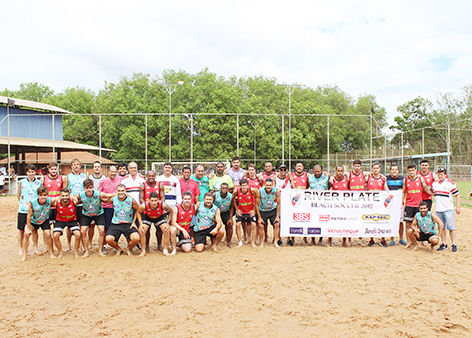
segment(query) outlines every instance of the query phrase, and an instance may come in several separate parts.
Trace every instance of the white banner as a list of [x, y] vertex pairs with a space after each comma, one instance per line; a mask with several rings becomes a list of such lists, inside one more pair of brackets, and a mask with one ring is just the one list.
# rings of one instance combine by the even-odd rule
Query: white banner
[[393, 237], [398, 236], [399, 221], [402, 213], [401, 206], [402, 191], [359, 191], [305, 190], [287, 190], [281, 189], [281, 222], [280, 235], [285, 237], [296, 236], [351, 237]]

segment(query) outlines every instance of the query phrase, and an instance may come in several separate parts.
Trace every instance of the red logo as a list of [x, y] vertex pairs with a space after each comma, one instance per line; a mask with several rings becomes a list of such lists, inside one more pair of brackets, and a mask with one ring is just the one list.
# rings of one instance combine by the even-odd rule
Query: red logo
[[319, 215], [319, 222], [328, 222], [330, 219], [330, 215]]
[[309, 221], [310, 219], [310, 213], [293, 213], [293, 220], [296, 221]]

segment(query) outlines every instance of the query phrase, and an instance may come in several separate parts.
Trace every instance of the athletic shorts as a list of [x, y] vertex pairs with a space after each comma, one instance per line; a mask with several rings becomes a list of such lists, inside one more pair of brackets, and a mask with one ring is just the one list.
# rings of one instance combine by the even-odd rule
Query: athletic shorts
[[96, 225], [104, 226], [105, 224], [105, 216], [103, 212], [101, 215], [93, 216], [82, 215], [81, 226], [84, 226], [89, 227], [92, 221], [94, 221]]
[[31, 223], [32, 227], [36, 230], [39, 230], [40, 228], [44, 231], [46, 230], [50, 230], [49, 220], [47, 220], [40, 224], [36, 224], [32, 222]]
[[56, 208], [51, 208], [50, 211], [49, 220], [49, 224], [54, 224], [56, 222], [57, 210]]
[[437, 212], [435, 212], [438, 218], [442, 221], [444, 225], [443, 229], [449, 230], [450, 231], [455, 230], [454, 211], [453, 209], [442, 212], [435, 211]]
[[417, 240], [421, 242], [426, 241], [430, 242], [429, 241], [429, 240], [432, 236], [436, 236], [433, 234], [427, 234], [420, 231], [420, 235], [418, 239]]
[[253, 222], [257, 222], [257, 218], [256, 216], [252, 216], [251, 218], [250, 214], [243, 214], [240, 216], [236, 215], [236, 222], [246, 222], [248, 223]]
[[161, 224], [166, 223], [167, 223], [167, 214], [162, 215], [156, 219], [150, 218], [148, 215], [144, 214], [142, 216], [142, 220], [143, 224], [150, 226], [153, 224], [157, 229]]
[[271, 225], [274, 226], [275, 220], [277, 216], [277, 210], [275, 207], [273, 210], [267, 211], [260, 211], [261, 216], [263, 224], [265, 225], [267, 224], [267, 220], [270, 220]]
[[4, 185], [0, 185], [0, 191], [2, 191], [4, 189]]
[[80, 225], [82, 222], [82, 218], [83, 212], [82, 214], [83, 207], [81, 206], [76, 206], [76, 213], [77, 221]]
[[214, 225], [206, 229], [199, 231], [194, 231], [194, 235], [195, 245], [200, 244], [206, 244], [206, 237], [208, 237], [215, 238], [216, 236], [209, 233], [212, 231], [216, 228], [216, 225]]
[[105, 228], [107, 231], [109, 227], [110, 227], [114, 212], [114, 209], [112, 208], [103, 208], [104, 212], [105, 222]]
[[24, 231], [25, 226], [27, 222], [27, 214], [22, 213], [18, 213], [17, 224], [17, 229], [23, 231]]
[[413, 207], [405, 206], [404, 215], [404, 221], [409, 222], [413, 222], [415, 216], [419, 211], [419, 207]]
[[433, 210], [430, 208], [432, 208], [433, 200], [431, 199], [428, 200], [423, 200], [424, 203], [425, 201], [428, 205], [428, 207], [429, 211]]
[[80, 232], [80, 228], [78, 225], [77, 221], [61, 222], [63, 221], [56, 221], [54, 225], [54, 229], [53, 232], [60, 232], [62, 236], [65, 227], [69, 227], [69, 228], [71, 232], [78, 231]]
[[132, 233], [138, 233], [138, 231], [136, 228], [132, 227], [130, 223], [126, 223], [118, 224], [112, 223], [109, 229], [108, 228], [107, 236], [112, 236], [114, 237], [116, 242], [118, 242], [122, 234], [123, 235], [124, 235], [127, 240], [129, 240]]
[[224, 225], [228, 225], [227, 224], [230, 219], [230, 216], [229, 211], [227, 212], [222, 212], [220, 213], [222, 221]]
[[191, 238], [186, 239], [181, 231], [179, 231], [178, 234], [179, 243], [178, 244], [179, 247], [183, 245], [184, 244], [192, 244]]

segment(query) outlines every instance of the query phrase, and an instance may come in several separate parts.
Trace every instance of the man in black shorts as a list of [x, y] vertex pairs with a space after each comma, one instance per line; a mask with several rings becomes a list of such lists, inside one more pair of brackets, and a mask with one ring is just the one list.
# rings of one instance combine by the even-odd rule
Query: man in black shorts
[[53, 233], [54, 241], [59, 253], [58, 258], [62, 258], [63, 254], [62, 245], [60, 237], [64, 231], [67, 226], [75, 238], [74, 258], [79, 258], [78, 252], [81, 240], [81, 236], [80, 227], [77, 222], [76, 207], [78, 203], [77, 199], [71, 197], [68, 188], [62, 188], [60, 192], [60, 196], [59, 200], [52, 200], [52, 206], [56, 207], [56, 216]]
[[172, 246], [172, 254], [176, 254], [176, 238], [174, 234], [178, 233], [177, 234], [179, 241], [178, 245], [181, 250], [186, 253], [191, 252], [192, 246], [192, 242], [190, 233], [190, 229], [195, 213], [195, 206], [192, 202], [192, 193], [187, 191], [182, 194], [182, 203], [178, 204], [173, 208], [171, 232], [172, 236], [171, 240]]
[[[242, 246], [242, 237], [241, 235], [243, 223], [246, 223], [246, 227], [245, 231], [247, 239], [251, 238], [251, 246], [255, 247], [257, 232], [256, 225], [257, 219], [256, 210], [255, 195], [258, 189], [250, 188], [247, 180], [243, 178], [240, 182], [240, 187], [234, 190], [233, 193], [232, 203], [233, 207], [236, 212], [236, 232], [238, 239], [238, 246]], [[264, 235], [263, 226], [259, 232], [259, 236], [261, 243], [261, 247], [263, 247]]]
[[[256, 192], [256, 200], [255, 204], [258, 217], [259, 229], [265, 229], [268, 220], [269, 220], [274, 229], [273, 244], [275, 247], [279, 247], [278, 243], [280, 227], [280, 190], [277, 190], [273, 185], [273, 180], [269, 177], [265, 182], [265, 186], [260, 189]], [[261, 248], [263, 245], [263, 241], [261, 241]]]
[[[161, 201], [157, 192], [151, 192], [150, 196], [148, 201], [141, 204], [137, 211], [137, 218], [140, 225], [139, 227], [139, 231], [141, 238], [141, 254], [138, 256], [143, 258], [146, 254], [146, 236], [153, 223], [157, 231], [158, 227], [162, 233], [162, 240], [163, 254], [166, 256], [170, 256], [167, 249], [170, 238], [170, 233], [169, 220], [172, 215], [172, 210], [166, 203]], [[176, 232], [174, 232], [174, 237], [176, 236]]]
[[232, 242], [231, 244], [233, 233], [233, 223], [231, 215], [233, 214], [232, 208], [232, 193], [229, 192], [229, 187], [227, 183], [222, 183], [219, 191], [215, 192], [215, 198], [214, 203], [220, 210], [222, 221], [225, 226], [227, 247], [232, 248]]
[[206, 238], [210, 236], [212, 243], [212, 249], [216, 252], [218, 252], [217, 246], [223, 237], [225, 232], [224, 231], [219, 208], [214, 203], [214, 198], [213, 193], [209, 192], [204, 195], [204, 201], [196, 203], [196, 221], [194, 227], [195, 251], [201, 253], [205, 248]]
[[[419, 249], [418, 242], [428, 241], [431, 245], [431, 251], [433, 251], [435, 245], [439, 244], [440, 238], [441, 233], [444, 225], [442, 221], [433, 213], [429, 209], [429, 205], [427, 201], [422, 201], [419, 205], [419, 211], [414, 217], [413, 224], [411, 228], [407, 232], [410, 242], [414, 247], [413, 251], [417, 251]], [[437, 232], [439, 227], [439, 233]]]

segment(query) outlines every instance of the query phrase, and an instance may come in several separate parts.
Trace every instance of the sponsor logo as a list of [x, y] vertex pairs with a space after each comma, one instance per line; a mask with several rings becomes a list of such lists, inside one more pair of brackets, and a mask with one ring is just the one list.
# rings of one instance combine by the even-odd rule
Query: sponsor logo
[[371, 220], [375, 221], [384, 220], [388, 220], [390, 219], [390, 215], [386, 214], [364, 214], [362, 217], [363, 220]]
[[390, 209], [393, 203], [392, 204], [393, 200], [393, 197], [394, 199], [393, 195], [390, 194], [390, 195], [384, 197], [384, 206], [386, 209]]
[[320, 235], [321, 233], [321, 228], [308, 228], [307, 230], [307, 234], [316, 235]]
[[342, 228], [344, 229], [338, 229], [328, 228], [327, 231], [328, 233], [341, 234], [348, 234], [350, 235], [359, 233], [359, 230], [357, 229], [348, 229]]
[[328, 222], [330, 219], [330, 215], [319, 215], [319, 222]]
[[293, 219], [294, 221], [298, 221], [305, 222], [310, 221], [310, 213], [293, 213]]
[[303, 228], [301, 227], [290, 227], [289, 229], [289, 233], [292, 234], [303, 234]]
[[291, 194], [291, 202], [293, 206], [294, 208], [295, 206], [295, 208], [299, 206], [301, 202], [301, 194], [299, 193], [295, 194]]
[[365, 230], [365, 234], [368, 235], [374, 235], [379, 234], [383, 235], [388, 234], [392, 234], [392, 229], [379, 228], [375, 228], [371, 229], [366, 228]]

